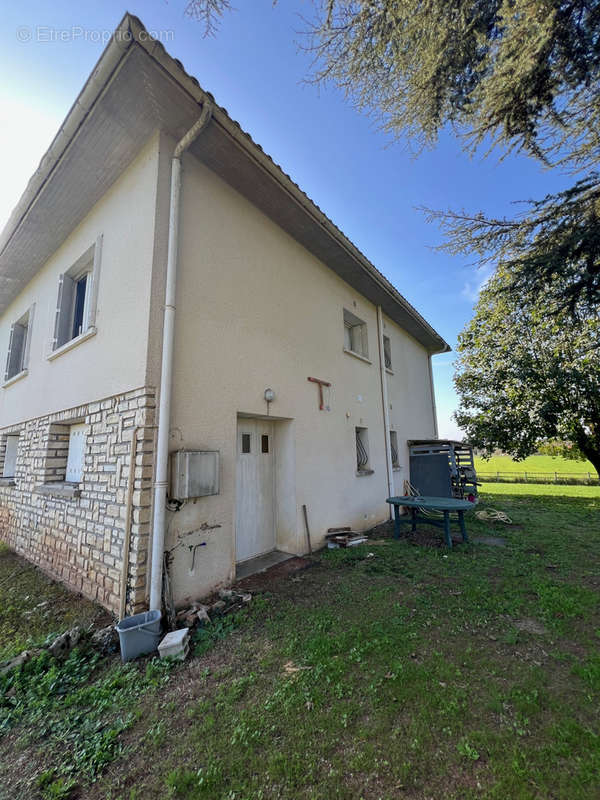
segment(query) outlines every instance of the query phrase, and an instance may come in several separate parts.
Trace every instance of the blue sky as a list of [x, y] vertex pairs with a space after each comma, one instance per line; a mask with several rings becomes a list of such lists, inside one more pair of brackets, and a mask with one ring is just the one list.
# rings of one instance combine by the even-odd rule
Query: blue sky
[[[0, 168], [3, 179], [0, 191], [0, 228], [3, 224], [103, 49], [102, 39], [109, 35], [127, 9], [141, 18], [147, 29], [162, 33], [165, 46], [232, 115], [454, 347], [458, 334], [471, 317], [478, 289], [486, 276], [463, 257], [451, 257], [432, 249], [442, 241], [438, 228], [427, 223], [417, 206], [475, 210], [497, 215], [514, 213], [513, 200], [533, 198], [563, 187], [563, 180], [526, 157], [469, 157], [451, 135], [443, 136], [435, 149], [414, 158], [405, 142], [393, 142], [366, 116], [358, 114], [334, 87], [318, 88], [305, 82], [311, 58], [299, 48], [303, 24], [299, 15], [311, 13], [309, 0], [282, 0], [274, 7], [271, 0], [237, 0], [238, 10], [225, 16], [216, 38], [203, 38], [200, 25], [184, 16], [185, 0], [150, 0], [125, 4], [114, 1], [68, 3], [58, 0], [52, 4], [23, 0], [4, 6], [0, 53], [0, 68], [3, 79], [0, 94]], [[433, 357], [440, 436], [456, 436], [459, 432], [450, 417], [457, 404], [452, 384], [454, 353]]]

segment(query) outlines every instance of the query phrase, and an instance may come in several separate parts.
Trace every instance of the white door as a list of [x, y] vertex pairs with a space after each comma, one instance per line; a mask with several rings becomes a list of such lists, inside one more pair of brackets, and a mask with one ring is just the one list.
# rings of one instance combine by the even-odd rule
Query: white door
[[248, 419], [239, 419], [237, 433], [236, 517], [236, 560], [240, 562], [271, 551], [275, 548], [274, 498], [274, 423]]

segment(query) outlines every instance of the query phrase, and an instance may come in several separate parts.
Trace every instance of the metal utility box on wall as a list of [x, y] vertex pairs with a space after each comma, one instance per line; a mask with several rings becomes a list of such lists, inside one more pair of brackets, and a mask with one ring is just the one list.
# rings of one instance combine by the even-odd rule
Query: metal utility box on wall
[[182, 450], [171, 454], [171, 465], [170, 498], [182, 501], [204, 496], [215, 495], [219, 493], [219, 451], [186, 451]]

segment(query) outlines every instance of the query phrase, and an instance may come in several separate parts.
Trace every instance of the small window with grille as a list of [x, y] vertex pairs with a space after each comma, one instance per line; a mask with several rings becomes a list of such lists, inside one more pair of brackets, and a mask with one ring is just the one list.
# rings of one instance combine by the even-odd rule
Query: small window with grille
[[385, 368], [390, 370], [392, 369], [391, 348], [390, 338], [384, 334], [383, 338], [383, 342], [384, 360]]
[[372, 474], [373, 470], [370, 468], [369, 455], [368, 429], [363, 427], [356, 427], [355, 431], [356, 435], [356, 452], [357, 474], [361, 475], [368, 474]]
[[397, 431], [390, 431], [390, 443], [392, 466], [395, 470], [400, 467], [398, 450], [398, 446]]

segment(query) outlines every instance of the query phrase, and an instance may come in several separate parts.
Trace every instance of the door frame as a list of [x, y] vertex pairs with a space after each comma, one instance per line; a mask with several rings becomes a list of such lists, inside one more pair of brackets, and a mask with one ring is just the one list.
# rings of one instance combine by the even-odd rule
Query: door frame
[[237, 489], [238, 421], [245, 419], [274, 423], [273, 449], [274, 459], [274, 490], [273, 499], [275, 542], [274, 549], [296, 555], [302, 555], [304, 538], [300, 539], [300, 529], [296, 496], [295, 429], [295, 422], [294, 418], [247, 412], [237, 412], [235, 419], [234, 438], [234, 457], [235, 461], [234, 478], [232, 542], [232, 567], [234, 575], [237, 563], [245, 563], [237, 559]]
[[[236, 425], [236, 443], [235, 454], [236, 461], [235, 474], [235, 515], [234, 538], [235, 564], [241, 564], [271, 552], [277, 549], [277, 516], [276, 471], [277, 459], [275, 441], [276, 443], [274, 420], [267, 417], [258, 418], [239, 414]], [[238, 479], [238, 472], [240, 453], [240, 423], [244, 420], [255, 425], [257, 429], [260, 422], [268, 423], [270, 427], [269, 437], [270, 441], [270, 451], [269, 455], [272, 461], [271, 512], [272, 546], [241, 559], [237, 558], [238, 542], [237, 534], [238, 530], [238, 492], [239, 488]], [[259, 459], [261, 434], [252, 434], [253, 445], [256, 449], [251, 455]]]

